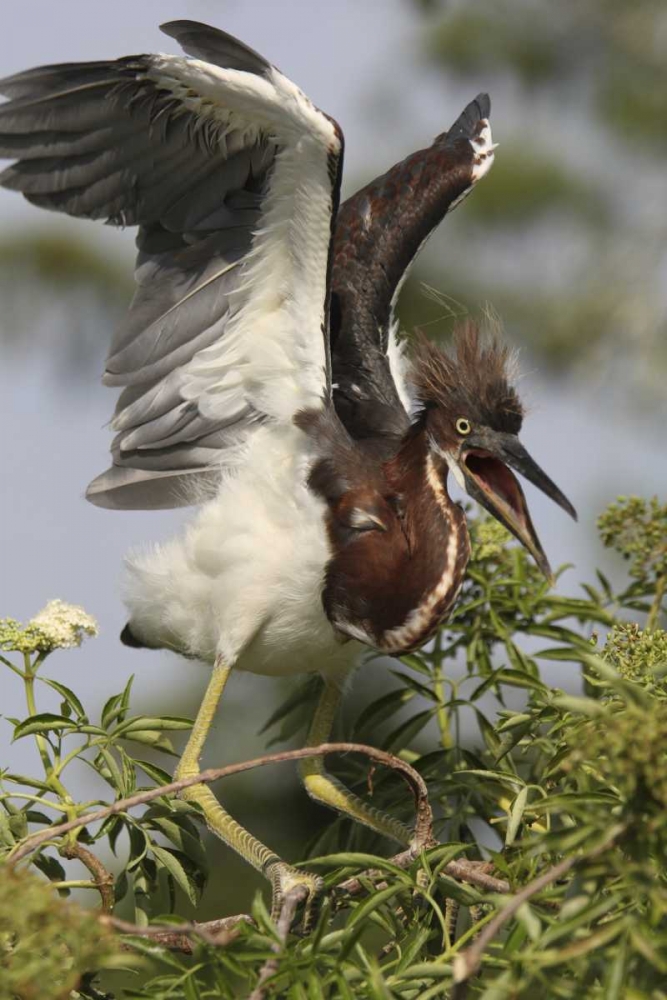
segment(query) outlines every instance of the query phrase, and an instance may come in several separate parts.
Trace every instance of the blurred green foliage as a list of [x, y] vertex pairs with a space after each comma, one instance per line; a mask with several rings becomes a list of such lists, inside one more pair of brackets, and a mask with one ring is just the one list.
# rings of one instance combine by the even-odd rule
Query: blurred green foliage
[[513, 74], [527, 88], [567, 87], [571, 93], [589, 89], [595, 110], [623, 142], [640, 140], [650, 146], [663, 146], [667, 141], [667, 119], [665, 9], [659, 0], [638, 0], [630, 5], [620, 0], [589, 0], [585, 3], [567, 0], [555, 5], [542, 0], [476, 0], [475, 5], [443, 1], [416, 5], [438, 21], [428, 34], [428, 54], [438, 64], [446, 64], [448, 71], [471, 77], [484, 72]]
[[99, 239], [90, 239], [67, 227], [43, 229], [36, 226], [28, 229], [7, 227], [0, 236], [0, 300], [2, 304], [0, 327], [0, 345], [4, 357], [29, 355], [33, 366], [37, 357], [56, 369], [59, 383], [69, 387], [76, 379], [99, 371], [108, 346], [110, 332], [126, 307], [133, 290], [131, 254], [125, 255]]
[[[207, 867], [194, 808], [161, 794], [144, 810], [125, 810], [97, 827], [50, 839], [31, 857], [35, 867], [60, 895], [84, 885], [133, 918], [137, 932], [124, 940], [143, 961], [129, 984], [107, 969], [93, 986], [88, 952], [67, 965], [81, 976], [75, 997], [156, 1000], [249, 996], [296, 1000], [352, 998], [531, 1000], [538, 994], [548, 1000], [662, 1000], [667, 967], [667, 634], [661, 626], [665, 620], [664, 507], [657, 502], [624, 497], [599, 518], [603, 540], [629, 561], [631, 575], [619, 591], [601, 574], [576, 596], [551, 590], [521, 547], [494, 520], [471, 520], [473, 556], [457, 609], [430, 648], [402, 657], [392, 670], [396, 686], [357, 713], [350, 736], [396, 753], [416, 768], [428, 783], [440, 844], [404, 867], [385, 859], [392, 848], [367, 830], [339, 818], [315, 839], [306, 862], [322, 873], [329, 890], [314, 933], [282, 941], [260, 895], [252, 906], [252, 922], [240, 924], [218, 941], [192, 937], [190, 955], [137, 936], [151, 921], [165, 922], [164, 911], [196, 912]], [[74, 761], [85, 761], [114, 799], [169, 781], [161, 767], [134, 755], [137, 742], [170, 753], [168, 732], [186, 726], [186, 720], [132, 716], [129, 686], [106, 702], [99, 721], [92, 722], [76, 694], [43, 673], [50, 652], [41, 640], [26, 650], [24, 638], [35, 630], [7, 625], [2, 663], [25, 684], [29, 715], [10, 721], [16, 738], [35, 740], [45, 772], [40, 777], [3, 772], [0, 788], [0, 839], [7, 861], [31, 831], [47, 828], [55, 817], [80, 815], [102, 800], [78, 802], [65, 777]], [[369, 771], [355, 756], [332, 761], [337, 775], [374, 803], [411, 823], [414, 809], [393, 772]], [[486, 857], [511, 887], [510, 896], [494, 895], [453, 879], [444, 869], [452, 859]], [[307, 723], [317, 688], [311, 680], [269, 720], [282, 740]], [[551, 661], [580, 664], [585, 693], [573, 696], [544, 683], [540, 664]], [[89, 858], [107, 841], [123, 860], [110, 901]], [[492, 918], [502, 922], [481, 950], [479, 971], [464, 984], [462, 971]], [[9, 968], [29, 937], [20, 916], [4, 941]], [[34, 694], [44, 684], [62, 696], [61, 714], [40, 712]], [[349, 876], [360, 875], [363, 892], [351, 895], [337, 887]], [[87, 869], [85, 880], [62, 865], [65, 858]], [[260, 971], [270, 957], [275, 965], [259, 987]], [[46, 986], [42, 1000], [55, 1000], [63, 994]], [[47, 914], [43, 940], [56, 931]], [[518, 892], [524, 892], [522, 905], [507, 909]], [[3, 913], [0, 881], [0, 942]]]
[[103, 299], [111, 299], [120, 293], [131, 291], [132, 283], [123, 262], [103, 253], [97, 243], [81, 239], [74, 240], [64, 232], [43, 231], [37, 228], [15, 236], [6, 235], [0, 243], [0, 268], [4, 273], [8, 270], [24, 276], [24, 280], [37, 279], [55, 293], [71, 287], [80, 286], [93, 289]]
[[532, 150], [528, 141], [520, 147], [514, 144], [498, 156], [493, 168], [493, 184], [481, 184], [467, 205], [466, 216], [467, 224], [476, 223], [484, 229], [506, 225], [509, 217], [514, 224], [519, 226], [535, 222], [548, 213], [571, 213], [573, 217], [593, 226], [605, 227], [610, 221], [610, 208], [603, 194], [589, 181], [584, 181], [566, 167], [538, 150]]
[[[555, 371], [571, 371], [573, 362], [595, 367], [596, 376], [614, 380], [621, 371], [628, 399], [659, 401], [667, 358], [667, 309], [661, 272], [667, 229], [661, 162], [667, 142], [667, 10], [661, 0], [596, 0], [550, 3], [546, 0], [478, 0], [474, 4], [441, 0], [414, 0], [413, 6], [424, 27], [424, 57], [441, 73], [446, 94], [462, 82], [474, 92], [482, 87], [498, 97], [493, 108], [494, 136], [500, 143], [493, 170], [453, 219], [448, 219], [439, 262], [426, 253], [400, 303], [405, 328], [431, 322], [431, 312], [419, 297], [419, 280], [455, 295], [473, 313], [481, 302], [491, 302], [509, 330]], [[448, 329], [453, 320], [442, 317], [440, 328]], [[506, 267], [508, 251], [515, 267]], [[494, 257], [500, 278], [494, 280]]]
[[108, 967], [120, 950], [119, 942], [83, 909], [75, 904], [65, 904], [49, 886], [31, 873], [0, 866], [0, 1000], [66, 1000], [80, 981], [82, 972]]

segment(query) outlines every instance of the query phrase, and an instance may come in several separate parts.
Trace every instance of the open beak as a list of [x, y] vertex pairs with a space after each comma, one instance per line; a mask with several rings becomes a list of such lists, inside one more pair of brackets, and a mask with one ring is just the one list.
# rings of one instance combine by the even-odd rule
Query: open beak
[[534, 461], [515, 435], [486, 430], [466, 440], [460, 454], [459, 466], [464, 478], [466, 490], [471, 497], [480, 503], [511, 532], [512, 532], [533, 556], [538, 566], [548, 579], [552, 579], [551, 569], [532, 523], [521, 486], [509, 467], [517, 471], [553, 500], [576, 520], [577, 515], [573, 506], [553, 482]]

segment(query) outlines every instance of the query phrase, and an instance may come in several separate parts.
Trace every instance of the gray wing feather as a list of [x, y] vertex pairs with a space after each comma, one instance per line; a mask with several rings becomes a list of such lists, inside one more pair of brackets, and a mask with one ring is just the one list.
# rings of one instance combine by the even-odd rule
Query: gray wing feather
[[10, 98], [20, 98], [27, 97], [31, 99], [53, 93], [54, 89], [62, 86], [63, 80], [75, 79], [80, 83], [96, 83], [108, 77], [110, 64], [107, 60], [84, 63], [64, 63], [47, 65], [20, 72], [0, 80], [0, 94]]
[[[251, 411], [243, 397], [230, 389], [224, 414], [207, 415], [188, 394], [184, 368], [195, 354], [223, 337], [239, 269], [260, 221], [261, 195], [274, 162], [275, 146], [261, 139], [251, 143], [240, 133], [229, 132], [224, 141], [150, 78], [152, 56], [140, 55], [108, 62], [46, 66], [0, 80], [0, 92], [11, 99], [0, 107], [0, 157], [17, 158], [0, 176], [0, 185], [19, 191], [32, 203], [79, 217], [102, 219], [117, 225], [138, 225], [137, 289], [125, 322], [113, 336], [104, 382], [123, 387], [112, 424], [118, 432], [112, 446], [113, 466], [89, 486], [89, 498], [98, 505], [114, 507], [168, 507], [189, 501], [186, 486], [193, 476], [203, 482], [216, 478], [215, 466], [223, 449], [240, 441], [258, 415]], [[224, 67], [264, 76], [272, 68], [262, 57], [225, 33], [188, 21], [175, 21], [162, 28], [179, 42], [187, 53]]]
[[271, 71], [271, 65], [258, 53], [226, 32], [189, 20], [175, 20], [161, 25], [161, 31], [175, 39], [187, 54], [222, 67], [249, 72], [262, 76]]

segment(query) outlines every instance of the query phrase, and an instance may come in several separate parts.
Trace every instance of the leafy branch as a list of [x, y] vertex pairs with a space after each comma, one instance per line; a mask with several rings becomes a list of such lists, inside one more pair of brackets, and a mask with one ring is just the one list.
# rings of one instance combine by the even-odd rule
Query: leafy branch
[[[402, 658], [385, 676], [392, 681], [349, 722], [351, 738], [301, 750], [282, 750], [174, 782], [167, 769], [135, 755], [137, 744], [171, 757], [170, 733], [189, 728], [189, 719], [131, 714], [131, 681], [92, 718], [75, 693], [43, 672], [53, 652], [83, 639], [83, 611], [59, 604], [24, 626], [9, 619], [0, 624], [1, 662], [26, 691], [27, 718], [9, 720], [16, 739], [34, 739], [42, 774], [0, 773], [0, 967], [16, 996], [45, 1000], [110, 997], [147, 1000], [218, 997], [411, 998], [482, 996], [571, 1000], [583, 994], [594, 1000], [656, 1000], [667, 972], [667, 634], [664, 630], [666, 506], [633, 498], [613, 504], [599, 521], [602, 541], [623, 555], [630, 577], [617, 588], [601, 573], [577, 594], [554, 593], [493, 521], [472, 521], [474, 555], [456, 613], [431, 648]], [[314, 932], [305, 938], [291, 933], [289, 907], [278, 927], [257, 895], [248, 914], [201, 921], [172, 916], [186, 904], [198, 914], [208, 866], [197, 809], [177, 797], [182, 788], [274, 763], [326, 753], [332, 770], [361, 795], [409, 823], [418, 817], [413, 848], [392, 857], [373, 834], [340, 818], [330, 823], [311, 843], [308, 864], [323, 870], [327, 893]], [[279, 740], [294, 736], [307, 720], [317, 691], [310, 681], [273, 714], [270, 725]], [[576, 695], [551, 687], [541, 677], [542, 662], [567, 663], [582, 679]], [[69, 772], [74, 762], [84, 762], [96, 777], [100, 797], [79, 802]], [[95, 890], [102, 903], [97, 921], [81, 915], [76, 904], [58, 899], [78, 886]], [[142, 983], [136, 990], [118, 983], [117, 966], [130, 966]], [[40, 698], [47, 690], [61, 699], [59, 712], [41, 711]], [[62, 863], [82, 865], [86, 878], [72, 878]], [[99, 857], [104, 842], [118, 858], [111, 864]], [[18, 891], [26, 902], [19, 916], [13, 903]], [[369, 778], [368, 761], [384, 766]]]

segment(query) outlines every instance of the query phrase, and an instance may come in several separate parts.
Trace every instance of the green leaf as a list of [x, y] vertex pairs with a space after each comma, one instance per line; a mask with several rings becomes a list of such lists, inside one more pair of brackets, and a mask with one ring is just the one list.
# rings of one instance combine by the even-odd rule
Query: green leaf
[[412, 964], [409, 968], [405, 968], [403, 957], [397, 967], [397, 971], [400, 975], [400, 979], [404, 981], [409, 981], [413, 979], [427, 979], [432, 980], [451, 979], [453, 975], [451, 964], [445, 964], [441, 961], [433, 962], [424, 962]]
[[33, 859], [34, 866], [46, 876], [51, 881], [64, 881], [66, 878], [66, 873], [62, 864], [51, 855], [41, 854]]
[[117, 748], [119, 754], [122, 768], [123, 780], [123, 795], [128, 796], [132, 795], [136, 789], [136, 771], [132, 760], [121, 746]]
[[46, 792], [51, 792], [52, 790], [51, 786], [46, 781], [40, 781], [31, 777], [19, 774], [7, 772], [3, 776], [3, 780], [32, 788]]
[[566, 711], [591, 717], [602, 715], [605, 713], [605, 707], [599, 702], [593, 699], [579, 696], [560, 694], [553, 698], [553, 704]]
[[500, 976], [495, 978], [479, 996], [479, 1000], [513, 1000], [512, 994], [516, 995], [513, 986], [514, 978], [512, 969], [504, 971]]
[[573, 662], [580, 663], [582, 655], [580, 651], [573, 647], [555, 647], [538, 651], [535, 655], [541, 659], [555, 661]]
[[[407, 971], [409, 977], [414, 971], [414, 960], [422, 951], [426, 945], [432, 933], [429, 926], [418, 927], [413, 928], [406, 938], [401, 942], [401, 957], [395, 969], [395, 974], [400, 975], [403, 971]], [[431, 975], [429, 972], [429, 979]]]
[[610, 896], [597, 902], [593, 899], [589, 898], [586, 906], [581, 906], [576, 913], [566, 919], [562, 916], [557, 923], [546, 929], [541, 939], [541, 947], [547, 947], [561, 941], [579, 938], [587, 927], [601, 921], [612, 911], [618, 907], [618, 900]]
[[44, 733], [69, 730], [76, 730], [79, 728], [76, 722], [64, 716], [51, 713], [41, 713], [31, 716], [22, 722], [16, 727], [13, 737], [13, 741], [17, 740], [25, 736], [37, 733]]
[[125, 795], [122, 771], [118, 766], [113, 753], [108, 749], [101, 747], [94, 761], [95, 770], [99, 773], [102, 778], [124, 797]]
[[151, 850], [157, 862], [165, 868], [178, 886], [183, 890], [189, 900], [193, 905], [197, 904], [199, 893], [196, 885], [194, 881], [186, 871], [183, 865], [176, 855], [167, 849], [152, 845]]
[[375, 869], [388, 872], [394, 875], [399, 879], [410, 880], [405, 871], [386, 859], [373, 855], [360, 852], [353, 852], [342, 852], [314, 858], [308, 858], [306, 864], [311, 865], [318, 865], [328, 867], [349, 867], [355, 869]]
[[431, 670], [421, 657], [415, 654], [405, 654], [399, 657], [400, 662], [404, 664], [419, 673], [429, 677], [431, 676]]
[[101, 715], [101, 722], [102, 726], [105, 730], [109, 728], [112, 723], [116, 720], [120, 709], [122, 694], [116, 694], [108, 698], [103, 707]]
[[260, 735], [266, 732], [304, 704], [315, 701], [322, 688], [322, 684], [320, 678], [310, 678], [302, 684], [286, 698], [270, 716], [259, 731]]
[[540, 623], [531, 623], [525, 629], [526, 634], [562, 642], [573, 646], [582, 650], [590, 651], [590, 644], [589, 640], [578, 633], [561, 625], [547, 625]]
[[174, 750], [172, 743], [164, 734], [154, 731], [135, 731], [129, 734], [123, 735], [120, 738], [151, 747], [172, 756], [179, 756]]
[[517, 727], [522, 727], [525, 723], [532, 724], [534, 718], [530, 714], [524, 713], [513, 713], [513, 714], [503, 719], [496, 727], [497, 733], [503, 733], [509, 730], [515, 729]]
[[508, 847], [514, 843], [526, 806], [528, 794], [528, 788], [524, 786], [517, 795], [512, 806], [505, 839], [505, 846]]
[[429, 849], [427, 853], [427, 862], [429, 867], [436, 871], [444, 867], [451, 861], [463, 854], [470, 849], [471, 844], [461, 843], [449, 843]]
[[499, 679], [500, 683], [510, 686], [542, 692], [548, 690], [545, 684], [537, 677], [533, 676], [521, 669], [502, 668], [499, 672]]
[[427, 686], [409, 675], [399, 671], [392, 670], [391, 673], [407, 687], [410, 688], [426, 699], [431, 702], [437, 701], [437, 697], [433, 689]]
[[623, 1000], [623, 991], [626, 980], [627, 942], [626, 936], [619, 943], [615, 950], [615, 955], [608, 969], [605, 979], [604, 990], [605, 1000]]
[[88, 721], [88, 718], [81, 702], [75, 693], [71, 689], [60, 683], [48, 678], [40, 677], [40, 680], [61, 695], [74, 712], [78, 719]]
[[130, 821], [129, 816], [126, 821], [130, 843], [130, 856], [126, 868], [128, 872], [137, 869], [146, 856], [149, 848], [151, 845], [147, 833], [134, 820]]
[[165, 836], [184, 854], [193, 861], [202, 872], [206, 872], [209, 868], [206, 854], [200, 840], [182, 827], [178, 821], [162, 817], [151, 817], [146, 822]]
[[439, 873], [438, 880], [439, 889], [446, 898], [450, 898], [466, 906], [474, 905], [482, 901], [482, 896], [480, 892], [472, 886], [454, 879], [448, 875], [444, 871]]
[[9, 819], [4, 809], [0, 809], [0, 846], [12, 848], [15, 842], [15, 836], [10, 825]]
[[11, 832], [18, 840], [21, 840], [28, 835], [28, 824], [26, 812], [23, 810], [18, 810], [9, 817], [9, 825]]
[[101, 716], [102, 726], [107, 730], [115, 720], [122, 722], [128, 710], [131, 691], [135, 675], [131, 675], [123, 691], [119, 694], [110, 697], [104, 705]]
[[487, 748], [495, 759], [500, 752], [502, 747], [501, 742], [493, 727], [486, 718], [480, 711], [476, 710], [476, 717], [485, 743]]
[[126, 827], [124, 814], [118, 814], [109, 817], [102, 823], [94, 839], [99, 840], [108, 838], [110, 848], [115, 856], [117, 841], [121, 833]]
[[415, 692], [402, 687], [389, 692], [366, 707], [359, 715], [354, 724], [354, 731], [358, 733], [378, 721], [384, 721], [394, 714], [415, 697]]
[[153, 779], [158, 786], [167, 785], [173, 782], [173, 778], [168, 772], [151, 762], [140, 759], [135, 759], [134, 763], [142, 769], [147, 775]]
[[464, 769], [455, 771], [456, 778], [472, 776], [480, 777], [490, 781], [496, 781], [507, 787], [514, 789], [518, 786], [520, 788], [524, 787], [524, 783], [522, 779], [507, 773], [490, 769], [486, 770], [476, 769]]
[[542, 949], [534, 954], [533, 961], [538, 965], [545, 968], [556, 965], [566, 965], [569, 959], [578, 958], [592, 951], [596, 951], [616, 938], [626, 927], [625, 919], [618, 919], [602, 925], [600, 929], [588, 936], [558, 950], [554, 949]]
[[348, 921], [347, 925], [348, 929], [359, 924], [363, 924], [370, 915], [387, 901], [395, 897], [400, 893], [405, 891], [405, 886], [401, 884], [386, 887], [375, 892], [360, 904], [355, 909]]
[[113, 733], [115, 737], [123, 736], [127, 738], [129, 734], [139, 731], [144, 732], [180, 731], [192, 729], [193, 724], [192, 720], [179, 717], [159, 717], [137, 716], [125, 721], [117, 726]]

